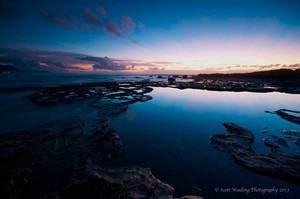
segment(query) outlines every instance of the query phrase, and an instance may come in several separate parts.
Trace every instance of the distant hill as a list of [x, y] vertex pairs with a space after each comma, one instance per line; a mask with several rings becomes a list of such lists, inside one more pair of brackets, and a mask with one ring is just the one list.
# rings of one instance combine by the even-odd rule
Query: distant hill
[[223, 74], [219, 73], [211, 74], [199, 74], [195, 77], [202, 78], [222, 78], [226, 77], [235, 78], [250, 78], [269, 79], [281, 79], [296, 78], [300, 78], [300, 69], [293, 70], [291, 69], [279, 69], [277, 70], [263, 71], [247, 73], [241, 73]]

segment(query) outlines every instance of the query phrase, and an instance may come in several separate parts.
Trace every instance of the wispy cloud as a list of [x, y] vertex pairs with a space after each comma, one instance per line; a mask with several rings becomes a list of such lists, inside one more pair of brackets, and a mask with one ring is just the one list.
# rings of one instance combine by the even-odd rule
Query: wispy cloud
[[118, 37], [123, 38], [124, 36], [121, 31], [117, 23], [113, 21], [109, 20], [110, 21], [106, 21], [105, 26], [107, 31], [112, 34]]
[[69, 15], [69, 17], [68, 15], [70, 21], [74, 26], [76, 30], [87, 31], [89, 31], [91, 28], [88, 24], [83, 22], [83, 21], [78, 18], [79, 17]]
[[130, 16], [122, 16], [121, 22], [122, 26], [123, 29], [126, 34], [130, 34], [130, 33], [134, 32], [135, 28], [135, 24], [131, 18]]
[[83, 11], [85, 19], [94, 27], [98, 29], [102, 29], [103, 27], [102, 23], [99, 21], [97, 15], [94, 14], [90, 9], [86, 8], [85, 7]]
[[[101, 5], [94, 10], [87, 7], [82, 8], [81, 15], [75, 14], [63, 13], [63, 15], [54, 15], [44, 10], [40, 11], [39, 15], [49, 22], [58, 26], [68, 28], [72, 28], [73, 30], [88, 31], [92, 29], [96, 29], [110, 34], [119, 38], [127, 39], [133, 43], [138, 45], [141, 43], [136, 39], [131, 39], [130, 36], [136, 30], [136, 25], [131, 17], [126, 15], [122, 16], [120, 22], [115, 21], [110, 19], [107, 15], [106, 9]], [[145, 27], [141, 22], [138, 22], [139, 29], [144, 31]]]
[[61, 18], [51, 15], [45, 11], [41, 10], [43, 11], [40, 11], [40, 15], [45, 19], [51, 23], [58, 25], [58, 26], [63, 27], [73, 28], [72, 24], [67, 21], [66, 20], [66, 19]]
[[140, 45], [141, 44], [139, 40], [135, 39], [132, 39], [131, 42], [135, 44]]
[[140, 31], [145, 31], [146, 29], [145, 25], [141, 22], [139, 20], [138, 25], [138, 27]]
[[106, 11], [104, 7], [100, 6], [97, 8], [97, 11], [101, 16], [103, 19], [106, 19]]

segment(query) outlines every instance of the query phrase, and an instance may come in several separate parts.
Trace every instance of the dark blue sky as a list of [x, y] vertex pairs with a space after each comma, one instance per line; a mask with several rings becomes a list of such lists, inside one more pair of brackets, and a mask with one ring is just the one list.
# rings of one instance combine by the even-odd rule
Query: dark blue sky
[[192, 69], [200, 69], [204, 67], [218, 67], [226, 65], [255, 65], [299, 63], [300, 43], [300, 1], [294, 0], [255, 0], [251, 1], [241, 0], [166, 0], [162, 1], [154, 0], [72, 0], [46, 0], [42, 1], [26, 0], [0, 0], [0, 20], [1, 32], [0, 47], [66, 51], [74, 52], [99, 56], [107, 56], [124, 60], [168, 61], [175, 63], [169, 69], [179, 70]]

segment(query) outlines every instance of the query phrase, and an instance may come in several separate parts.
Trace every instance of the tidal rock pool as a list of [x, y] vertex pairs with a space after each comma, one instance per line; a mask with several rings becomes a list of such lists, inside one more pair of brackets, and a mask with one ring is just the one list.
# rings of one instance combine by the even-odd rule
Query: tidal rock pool
[[[300, 129], [299, 125], [293, 123], [265, 112], [267, 110], [277, 110], [283, 108], [298, 110], [300, 97], [296, 95], [280, 93], [222, 92], [189, 89], [181, 90], [170, 88], [156, 88], [150, 93], [153, 99], [145, 103], [138, 103], [130, 105], [127, 112], [116, 117], [111, 123], [111, 127], [118, 131], [124, 145], [121, 158], [108, 165], [117, 167], [122, 165], [135, 164], [151, 168], [152, 172], [160, 179], [172, 185], [175, 191], [175, 195], [184, 195], [189, 194], [200, 195], [206, 198], [285, 198], [294, 198], [300, 193], [298, 185], [281, 178], [280, 179], [264, 175], [246, 169], [238, 164], [227, 154], [214, 148], [209, 142], [211, 136], [224, 132], [223, 122], [233, 122], [251, 131], [253, 135], [252, 149], [263, 156], [267, 156], [274, 148], [264, 145], [264, 138], [277, 145], [279, 150], [288, 154], [299, 156], [300, 148], [280, 132], [285, 129]], [[283, 191], [279, 193], [263, 194], [257, 189], [270, 189], [274, 187]], [[289, 189], [289, 193], [285, 193], [285, 188]], [[243, 189], [250, 190], [248, 194]]]

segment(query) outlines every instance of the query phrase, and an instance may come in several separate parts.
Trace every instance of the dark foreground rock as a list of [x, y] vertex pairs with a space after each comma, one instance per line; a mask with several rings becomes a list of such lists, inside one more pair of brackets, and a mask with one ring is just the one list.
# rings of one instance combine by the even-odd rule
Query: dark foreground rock
[[[46, 106], [61, 103], [70, 103], [81, 100], [96, 108], [98, 112], [96, 123], [92, 132], [88, 131], [83, 120], [79, 124], [75, 121], [70, 123], [70, 126], [65, 126], [61, 128], [32, 130], [6, 133], [0, 135], [0, 193], [1, 199], [12, 198], [28, 199], [35, 198], [54, 199], [97, 198], [110, 199], [129, 198], [173, 198], [174, 189], [169, 185], [162, 182], [153, 175], [149, 169], [133, 166], [121, 168], [103, 168], [104, 163], [119, 158], [122, 151], [122, 143], [120, 137], [116, 131], [108, 128], [110, 121], [114, 116], [127, 111], [127, 104], [151, 100], [152, 97], [144, 94], [151, 92], [152, 88], [148, 87], [144, 84], [126, 83], [90, 83], [92, 84], [62, 86], [45, 89], [28, 97], [36, 104]], [[185, 198], [201, 198], [197, 196], [188, 196]]]
[[149, 169], [138, 167], [127, 167], [116, 169], [106, 169], [99, 167], [92, 166], [88, 166], [87, 171], [86, 170], [89, 181], [93, 182], [99, 189], [106, 190], [108, 198], [169, 198], [173, 198], [173, 194], [174, 190], [171, 186], [162, 182], [153, 175]]
[[252, 149], [252, 146], [254, 141], [254, 137], [252, 133], [246, 129], [232, 123], [223, 123], [224, 127], [227, 129], [227, 133], [223, 134], [215, 134], [210, 138], [210, 142], [215, 148], [225, 152], [229, 154], [233, 159], [236, 163], [253, 172], [263, 175], [287, 181], [296, 184], [300, 184], [300, 157], [295, 155], [286, 154], [278, 150], [273, 150], [268, 154], [266, 155], [258, 153]]
[[92, 135], [88, 136], [84, 134], [70, 134], [66, 135], [54, 134], [50, 130], [30, 132], [19, 132], [12, 135], [1, 135], [0, 149], [1, 153], [0, 162], [0, 189], [1, 199], [12, 198], [61, 198], [65, 199], [74, 198], [136, 198], [173, 198], [174, 189], [169, 185], [162, 182], [153, 175], [149, 169], [136, 166], [130, 166], [122, 168], [105, 168], [101, 166], [103, 162], [118, 158], [121, 152], [122, 144], [119, 136], [113, 129], [102, 128], [100, 124]]

